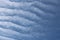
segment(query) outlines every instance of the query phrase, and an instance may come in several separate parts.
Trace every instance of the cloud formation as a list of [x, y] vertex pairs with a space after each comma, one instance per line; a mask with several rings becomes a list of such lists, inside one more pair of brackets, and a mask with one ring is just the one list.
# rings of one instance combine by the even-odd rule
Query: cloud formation
[[[56, 11], [55, 8], [57, 8], [53, 6], [49, 4], [49, 5], [45, 3], [46, 1], [44, 3], [44, 0], [41, 0], [41, 3], [40, 0], [19, 0], [21, 1], [17, 0], [0, 0], [0, 40], [42, 40], [40, 39], [45, 40], [44, 37], [45, 39], [46, 33], [44, 31], [48, 30], [47, 29], [46, 27], [50, 24], [51, 24], [51, 20], [53, 19], [55, 11]], [[53, 2], [53, 5], [55, 2], [57, 1]], [[52, 1], [47, 1], [50, 2]], [[18, 3], [18, 1], [19, 1], [19, 2]], [[47, 10], [48, 10], [48, 11], [47, 12]], [[47, 39], [46, 38], [46, 40], [47, 40]]]
[[[32, 4], [36, 3], [34, 2], [12, 2], [9, 0], [0, 0], [0, 39], [3, 40], [23, 40], [30, 39], [31, 40], [32, 38], [35, 39], [33, 34], [34, 32], [33, 31], [35, 26], [36, 27], [42, 26], [38, 23], [37, 22], [37, 21], [40, 22], [39, 20], [43, 20], [41, 18], [34, 13], [29, 11], [26, 10], [28, 7], [28, 10], [31, 9], [29, 7], [33, 5]], [[39, 33], [37, 33], [35, 32], [37, 36]], [[25, 6], [26, 8], [24, 11]], [[33, 6], [32, 8], [34, 8]], [[36, 7], [36, 9], [37, 9], [37, 8]], [[39, 9], [38, 8], [38, 10], [39, 10]]]

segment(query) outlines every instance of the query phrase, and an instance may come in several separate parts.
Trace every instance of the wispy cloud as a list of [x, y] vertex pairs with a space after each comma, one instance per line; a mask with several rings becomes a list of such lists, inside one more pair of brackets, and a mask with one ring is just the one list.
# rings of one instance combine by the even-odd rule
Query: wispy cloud
[[0, 36], [0, 40], [16, 40], [14, 39], [2, 36]]
[[[8, 0], [0, 0], [0, 15], [1, 13], [0, 18], [0, 39], [3, 40], [15, 40], [15, 39], [19, 40], [25, 37], [29, 37], [28, 38], [30, 37], [31, 39], [32, 35], [30, 34], [26, 34], [27, 33], [31, 30], [31, 27], [28, 27], [28, 25], [31, 25], [36, 23], [32, 21], [27, 19], [26, 18], [31, 18], [31, 16], [35, 15], [36, 18], [36, 15], [26, 11], [16, 9], [12, 9], [13, 8], [19, 8], [27, 6], [25, 7], [27, 7], [31, 5], [33, 3], [29, 3], [23, 2], [25, 3], [21, 2], [20, 3], [16, 2], [12, 2]], [[29, 5], [28, 6], [28, 4], [29, 4]], [[32, 15], [29, 15], [30, 14]], [[34, 18], [34, 17], [33, 16], [33, 18]], [[10, 8], [11, 8], [11, 9], [10, 9]], [[28, 17], [28, 16], [29, 16], [29, 17]], [[25, 17], [25, 18], [24, 18], [24, 17]], [[24, 34], [24, 33], [25, 33], [25, 34]]]
[[21, 39], [23, 37], [32, 37], [32, 35], [19, 33], [19, 32], [8, 29], [0, 28], [0, 36], [9, 37], [10, 38], [17, 39]]
[[38, 24], [34, 22], [21, 17], [15, 16], [0, 16], [0, 21], [6, 21], [10, 22], [8, 21], [21, 25], [28, 26], [36, 24]]
[[8, 0], [1, 0], [0, 3], [0, 7], [11, 8], [18, 8], [19, 10], [19, 8], [31, 6], [31, 4], [32, 4], [34, 3], [29, 3], [23, 2], [17, 3], [19, 2], [12, 2]]
[[[10, 9], [4, 8], [0, 8], [1, 10], [0, 9], [0, 13], [3, 17], [3, 15], [6, 16], [4, 15], [9, 16], [9, 15], [12, 16], [20, 16], [33, 20], [38, 20], [42, 19], [35, 14], [27, 11], [21, 10]], [[5, 10], [6, 10], [6, 11], [5, 12]]]
[[3, 28], [14, 30], [19, 32], [19, 30], [24, 31], [30, 31], [30, 28], [21, 26], [13, 23], [11, 22], [5, 22], [7, 21], [3, 22], [0, 21], [0, 25], [2, 29]]
[[[0, 36], [1, 38], [0, 38], [1, 40], [23, 40], [24, 39], [25, 40], [25, 39], [29, 39], [30, 38], [30, 40], [33, 39], [37, 36], [38, 37], [40, 36], [40, 33], [38, 32], [40, 29], [43, 29], [42, 26], [40, 25], [43, 22], [43, 23], [47, 21], [44, 21], [43, 17], [41, 17], [41, 14], [42, 16], [46, 16], [47, 15], [45, 12], [40, 9], [38, 7], [37, 8], [35, 4], [38, 4], [39, 5], [40, 4], [41, 5], [41, 4], [38, 2], [37, 1], [34, 1], [34, 2], [12, 2], [10, 0], [0, 0]], [[25, 1], [33, 1], [33, 0], [25, 0]], [[21, 0], [22, 1], [22, 0]], [[38, 3], [39, 3], [39, 4]], [[39, 7], [40, 7], [40, 6]], [[46, 15], [45, 15], [46, 14]], [[44, 21], [44, 22], [43, 22]], [[37, 32], [37, 33], [36, 32]], [[35, 35], [36, 34], [36, 35]]]

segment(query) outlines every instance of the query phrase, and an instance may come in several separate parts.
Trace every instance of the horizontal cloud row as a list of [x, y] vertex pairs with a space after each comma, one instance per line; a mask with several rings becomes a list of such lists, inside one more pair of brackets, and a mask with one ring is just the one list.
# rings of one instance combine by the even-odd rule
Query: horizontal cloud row
[[[16, 2], [12, 2], [8, 0], [0, 0], [0, 39], [3, 40], [24, 40], [29, 39], [30, 40], [35, 39], [35, 37], [39, 35], [39, 32], [36, 31], [38, 31], [37, 28], [35, 32], [34, 26], [36, 29], [38, 26], [39, 30], [41, 28], [42, 28], [40, 24], [39, 24], [41, 19], [42, 22], [43, 19], [38, 16], [34, 13], [23, 9], [26, 7], [27, 8], [31, 6], [31, 5], [35, 3], [36, 2], [18, 2], [20, 3]], [[36, 8], [36, 9], [40, 10], [37, 8]], [[34, 8], [33, 6], [32, 8]], [[22, 9], [21, 10], [21, 8], [22, 8]], [[28, 10], [29, 10], [29, 9], [28, 8]], [[36, 10], [36, 12], [37, 12], [37, 11]], [[40, 28], [39, 27], [40, 25]]]
[[14, 39], [2, 36], [0, 36], [0, 40], [16, 40]]

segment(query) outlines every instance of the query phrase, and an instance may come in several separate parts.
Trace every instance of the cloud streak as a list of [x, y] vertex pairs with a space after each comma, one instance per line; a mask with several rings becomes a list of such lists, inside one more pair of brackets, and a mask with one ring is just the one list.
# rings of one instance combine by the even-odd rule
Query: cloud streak
[[2, 36], [0, 36], [0, 40], [16, 40], [14, 39]]

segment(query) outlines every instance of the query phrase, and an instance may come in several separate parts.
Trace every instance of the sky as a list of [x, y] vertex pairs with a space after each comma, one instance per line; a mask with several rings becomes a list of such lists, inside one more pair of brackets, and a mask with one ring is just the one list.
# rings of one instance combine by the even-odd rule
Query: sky
[[60, 25], [59, 21], [60, 19], [58, 18], [60, 17], [59, 14], [60, 16], [59, 12], [60, 14], [59, 7], [60, 7], [59, 2], [58, 0], [0, 0], [0, 40], [59, 40], [60, 39], [59, 35], [60, 36], [59, 32], [60, 34], [59, 30], [60, 31], [59, 23]]

